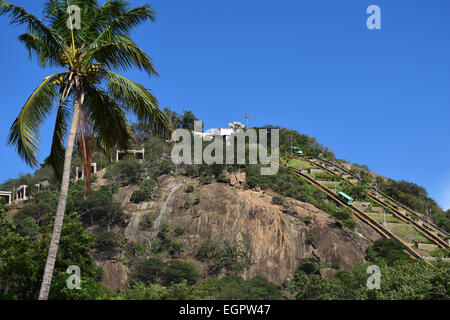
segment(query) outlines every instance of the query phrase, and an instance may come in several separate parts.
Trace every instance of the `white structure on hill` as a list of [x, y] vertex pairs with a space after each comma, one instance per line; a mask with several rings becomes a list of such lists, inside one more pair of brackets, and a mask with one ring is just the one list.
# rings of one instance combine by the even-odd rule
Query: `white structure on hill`
[[131, 155], [135, 157], [137, 159], [143, 162], [145, 154], [145, 150], [144, 148], [140, 150], [116, 150], [116, 154], [115, 161], [118, 162], [119, 160], [123, 160], [127, 158], [127, 157]]
[[[76, 167], [75, 176], [75, 181], [78, 181], [80, 179], [84, 179], [84, 168], [82, 168]], [[91, 174], [96, 174], [97, 172], [97, 163], [91, 163]]]
[[15, 201], [19, 202], [28, 200], [29, 198], [27, 195], [27, 185], [21, 185], [17, 188], [16, 193], [16, 197]]
[[5, 203], [9, 205], [11, 205], [12, 201], [12, 192], [10, 191], [0, 191], [0, 198], [1, 198], [5, 199]]
[[199, 136], [201, 136], [204, 140], [208, 141], [212, 141], [213, 139], [218, 137], [222, 137], [224, 141], [228, 144], [230, 140], [230, 137], [238, 131], [246, 127], [245, 126], [245, 125], [237, 121], [233, 121], [235, 122], [228, 123], [228, 128], [211, 128], [204, 132], [200, 132], [194, 131], [193, 134]]

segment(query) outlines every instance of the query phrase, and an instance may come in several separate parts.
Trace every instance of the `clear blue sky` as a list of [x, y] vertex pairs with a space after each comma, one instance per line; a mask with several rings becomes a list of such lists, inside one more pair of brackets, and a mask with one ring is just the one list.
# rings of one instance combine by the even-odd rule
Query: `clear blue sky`
[[[426, 188], [442, 207], [450, 209], [450, 40], [450, 0], [370, 0], [304, 0], [287, 0], [273, 1], [239, 0], [220, 1], [208, 0], [153, 0], [152, 4], [158, 12], [158, 24], [147, 23], [136, 31], [135, 39], [152, 57], [161, 77], [149, 79], [145, 74], [131, 72], [126, 75], [152, 89], [162, 106], [172, 106], [175, 110], [190, 109], [205, 122], [205, 128], [224, 126], [228, 121], [242, 120], [245, 113], [251, 114], [250, 125], [274, 124], [295, 129], [315, 137], [322, 143], [331, 147], [341, 159], [368, 165], [373, 171], [392, 178], [412, 181]], [[0, 181], [31, 171], [5, 143], [9, 128], [26, 99], [42, 78], [49, 73], [29, 61], [26, 51], [16, 39], [20, 28], [8, 26], [6, 17], [0, 17], [1, 38], [0, 63], [2, 74], [0, 81], [2, 116], [0, 120]], [[382, 13], [382, 30], [366, 29], [366, 8], [371, 4], [379, 5]], [[42, 129], [41, 160], [48, 155], [51, 128], [54, 122], [52, 117]], [[43, 0], [10, 0], [26, 7], [33, 13], [40, 14]], [[133, 5], [145, 4], [151, 0], [134, 0]]]

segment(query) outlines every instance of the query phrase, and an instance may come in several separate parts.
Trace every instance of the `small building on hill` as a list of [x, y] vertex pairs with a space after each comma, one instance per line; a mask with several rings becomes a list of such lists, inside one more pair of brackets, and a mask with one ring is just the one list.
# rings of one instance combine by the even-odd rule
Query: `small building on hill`
[[12, 192], [10, 191], [0, 191], [0, 198], [3, 198], [4, 199], [6, 204], [10, 205], [12, 202]]
[[145, 156], [145, 149], [140, 149], [142, 150], [116, 150], [115, 161], [116, 162], [126, 159], [128, 157], [132, 156], [141, 161], [143, 161]]
[[[76, 167], [75, 174], [75, 181], [78, 181], [80, 179], [84, 179], [84, 168], [82, 168]], [[97, 163], [91, 163], [91, 174], [96, 174], [97, 172]]]
[[29, 198], [27, 194], [27, 191], [28, 185], [21, 185], [17, 188], [16, 193], [15, 202], [20, 202], [28, 200]]

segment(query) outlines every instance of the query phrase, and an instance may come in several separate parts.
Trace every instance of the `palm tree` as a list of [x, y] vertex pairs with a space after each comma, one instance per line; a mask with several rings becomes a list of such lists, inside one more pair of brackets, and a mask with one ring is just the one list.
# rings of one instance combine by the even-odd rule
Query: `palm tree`
[[[48, 0], [44, 7], [44, 17], [42, 21], [22, 8], [5, 1], [0, 0], [0, 16], [8, 14], [11, 24], [25, 25], [28, 32], [19, 36], [19, 40], [24, 44], [30, 55], [43, 67], [63, 67], [62, 71], [46, 77], [28, 99], [11, 127], [8, 139], [10, 145], [15, 147], [20, 157], [32, 166], [38, 166], [39, 128], [49, 114], [56, 108], [56, 118], [49, 160], [61, 182], [61, 191], [53, 228], [53, 233], [50, 245], [40, 292], [39, 299], [44, 300], [48, 298], [62, 227], [69, 185], [71, 162], [75, 143], [83, 150], [85, 173], [91, 172], [88, 153], [89, 140], [94, 134], [106, 151], [113, 147], [128, 148], [132, 135], [126, 115], [133, 112], [141, 123], [152, 127], [154, 133], [166, 135], [172, 131], [169, 119], [159, 107], [156, 99], [144, 86], [117, 74], [115, 70], [124, 70], [134, 67], [151, 75], [157, 75], [150, 58], [129, 36], [134, 28], [148, 20], [155, 21], [155, 13], [150, 5], [146, 5], [130, 9], [128, 2], [121, 0], [108, 0], [101, 7], [96, 0]], [[74, 29], [73, 17], [68, 11], [69, 6], [79, 6], [81, 15], [81, 29]], [[67, 140], [66, 148], [63, 143]]]

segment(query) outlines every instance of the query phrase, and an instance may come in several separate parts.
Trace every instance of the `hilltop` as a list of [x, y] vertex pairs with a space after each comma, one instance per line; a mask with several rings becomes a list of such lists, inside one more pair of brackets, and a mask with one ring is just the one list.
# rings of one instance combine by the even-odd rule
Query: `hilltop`
[[[440, 259], [448, 257], [448, 249], [440, 249], [415, 223], [401, 220], [403, 214], [424, 226], [422, 213], [430, 209], [431, 226], [439, 228], [438, 237], [444, 239], [449, 230], [450, 212], [445, 212], [427, 195], [426, 190], [410, 182], [395, 181], [371, 172], [368, 167], [336, 159], [333, 153], [315, 139], [291, 129], [280, 128], [281, 168], [275, 176], [260, 176], [259, 165], [174, 165], [169, 157], [171, 146], [143, 126], [133, 125], [136, 149], [145, 149], [144, 161], [131, 158], [116, 162], [98, 147], [92, 155], [98, 171], [93, 177], [93, 194], [87, 195], [83, 180], [71, 181], [59, 261], [52, 297], [67, 298], [225, 298], [279, 299], [296, 297], [300, 299], [343, 298], [448, 298], [448, 265]], [[30, 276], [40, 274], [45, 260], [42, 248], [46, 245], [57, 201], [58, 184], [49, 165], [45, 163], [32, 175], [22, 175], [17, 179], [10, 179], [0, 186], [0, 190], [11, 190], [20, 185], [28, 185], [29, 200], [3, 208], [9, 219], [2, 218], [0, 248], [7, 248], [0, 258], [0, 296], [33, 298], [40, 284]], [[296, 170], [336, 191], [343, 191], [355, 200], [354, 208], [360, 208], [382, 228], [387, 228], [402, 240], [387, 239], [373, 226], [356, 217], [351, 207], [343, 205], [291, 170]], [[76, 294], [64, 289], [64, 271], [70, 264], [82, 264], [85, 276], [84, 290]], [[376, 293], [365, 288], [367, 263], [379, 264], [388, 277], [382, 291]], [[188, 111], [181, 115], [166, 109], [175, 127], [193, 129], [194, 114]], [[427, 285], [415, 286], [405, 294], [394, 280], [415, 277]], [[385, 208], [371, 199], [371, 186], [376, 186], [382, 202], [394, 206]], [[291, 154], [290, 145], [299, 146], [304, 152], [301, 159]], [[405, 250], [405, 244], [425, 259], [413, 259]], [[9, 275], [17, 264], [24, 265], [23, 272], [14, 277]], [[72, 177], [76, 167], [82, 167], [81, 159], [75, 151]], [[15, 251], [26, 252], [20, 258], [14, 256]], [[28, 283], [30, 289], [23, 293], [23, 283]], [[410, 214], [408, 210], [418, 212], [418, 216]]]

